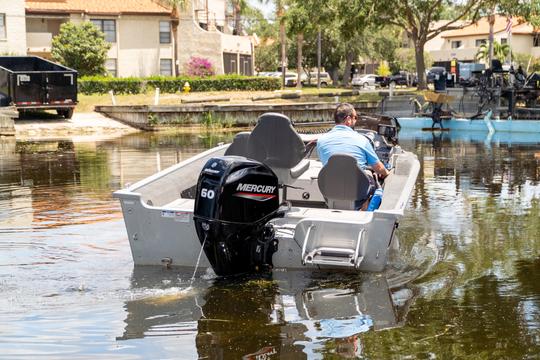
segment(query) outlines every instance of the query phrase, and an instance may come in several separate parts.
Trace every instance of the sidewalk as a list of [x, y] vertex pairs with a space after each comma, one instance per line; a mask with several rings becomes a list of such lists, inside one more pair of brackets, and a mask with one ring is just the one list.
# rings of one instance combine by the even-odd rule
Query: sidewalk
[[51, 138], [76, 138], [80, 141], [119, 137], [129, 133], [138, 132], [139, 130], [112, 119], [106, 117], [98, 113], [92, 112], [87, 113], [75, 113], [72, 119], [69, 120], [51, 115], [45, 118], [23, 117], [25, 118], [15, 120], [15, 135], [17, 139], [26, 139], [24, 140]]

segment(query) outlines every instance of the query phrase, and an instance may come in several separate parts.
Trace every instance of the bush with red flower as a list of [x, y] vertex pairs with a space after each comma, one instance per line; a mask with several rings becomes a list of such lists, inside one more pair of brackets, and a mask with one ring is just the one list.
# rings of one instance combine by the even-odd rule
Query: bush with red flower
[[186, 63], [185, 70], [186, 75], [191, 76], [196, 76], [200, 77], [211, 76], [215, 74], [215, 71], [213, 65], [209, 59], [198, 57], [192, 56], [188, 62]]

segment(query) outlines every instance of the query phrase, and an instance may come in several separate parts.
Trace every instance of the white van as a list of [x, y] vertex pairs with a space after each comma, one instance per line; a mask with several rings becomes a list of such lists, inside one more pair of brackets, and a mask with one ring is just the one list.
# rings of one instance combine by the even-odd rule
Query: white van
[[[317, 85], [317, 71], [313, 72], [309, 72], [309, 78], [307, 73], [302, 74], [301, 81], [303, 85]], [[320, 72], [320, 83], [321, 87], [325, 87], [331, 84], [331, 79], [330, 75], [326, 72]]]

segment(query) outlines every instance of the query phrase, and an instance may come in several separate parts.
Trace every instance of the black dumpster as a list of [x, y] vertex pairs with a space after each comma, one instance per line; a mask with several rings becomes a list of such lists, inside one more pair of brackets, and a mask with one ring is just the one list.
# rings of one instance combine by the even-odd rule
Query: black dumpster
[[77, 102], [77, 71], [35, 56], [0, 56], [0, 106], [14, 105], [19, 111], [30, 109], [55, 109], [58, 114], [70, 119]]

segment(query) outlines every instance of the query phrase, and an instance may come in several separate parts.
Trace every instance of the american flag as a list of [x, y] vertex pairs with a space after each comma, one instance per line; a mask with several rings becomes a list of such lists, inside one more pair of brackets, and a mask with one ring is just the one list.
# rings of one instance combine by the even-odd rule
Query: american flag
[[508, 16], [505, 30], [507, 33], [511, 34], [512, 30], [513, 20], [512, 21], [512, 16]]

